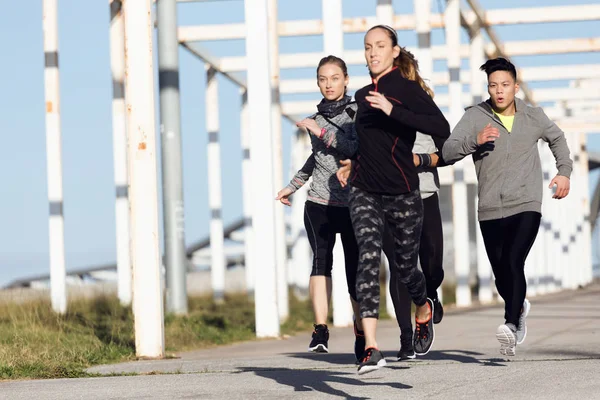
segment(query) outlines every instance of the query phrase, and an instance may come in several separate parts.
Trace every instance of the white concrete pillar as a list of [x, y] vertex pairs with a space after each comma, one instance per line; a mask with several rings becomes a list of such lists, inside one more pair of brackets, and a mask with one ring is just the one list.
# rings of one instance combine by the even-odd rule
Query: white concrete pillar
[[586, 285], [592, 282], [593, 276], [592, 248], [591, 243], [592, 239], [591, 235], [590, 212], [589, 179], [589, 174], [587, 146], [587, 135], [584, 133], [579, 133], [580, 149], [580, 181], [579, 179], [581, 193], [580, 196], [584, 213], [583, 223], [581, 225], [580, 238], [582, 245], [582, 251], [584, 255], [585, 273], [584, 271], [583, 283]]
[[208, 136], [207, 155], [208, 169], [208, 184], [209, 206], [211, 215], [210, 226], [211, 279], [211, 284], [214, 300], [220, 302], [224, 300], [226, 262], [224, 248], [224, 233], [222, 211], [222, 187], [221, 160], [219, 136], [220, 132], [218, 79], [217, 70], [207, 64], [206, 69], [207, 76], [206, 89], [206, 128]]
[[[542, 216], [537, 237], [531, 252], [535, 253], [536, 261], [535, 267], [537, 279], [536, 291], [535, 295], [542, 295], [548, 293], [548, 285], [547, 276], [549, 275], [548, 266], [546, 260], [546, 249], [548, 248], [546, 231], [545, 226], [546, 223], [543, 206], [542, 207]], [[538, 150], [541, 154], [543, 143], [541, 140], [538, 144]], [[542, 175], [544, 170], [544, 166], [542, 163]], [[542, 187], [544, 187], [544, 183], [542, 183]]]
[[[272, 95], [271, 113], [272, 119], [273, 141], [273, 167], [275, 186], [278, 189], [283, 183], [282, 137], [282, 130], [281, 109], [279, 87], [279, 77], [280, 73], [279, 64], [279, 42], [277, 8], [277, 0], [268, 0], [269, 48], [269, 53]], [[285, 321], [289, 315], [288, 283], [287, 274], [287, 248], [284, 208], [278, 205], [275, 209], [276, 268], [277, 270], [277, 283], [278, 309], [280, 320]]]
[[44, 79], [45, 88], [46, 128], [47, 184], [49, 204], [49, 243], [51, 303], [53, 311], [60, 314], [66, 313], [67, 307], [64, 229], [63, 204], [62, 161], [61, 127], [60, 118], [60, 94], [59, 73], [57, 0], [43, 0], [43, 40], [45, 60]]
[[[456, 306], [469, 306], [471, 302], [471, 295], [469, 283], [469, 273], [470, 267], [467, 198], [467, 187], [464, 177], [464, 163], [472, 161], [468, 158], [454, 165], [454, 181], [452, 189], [453, 219], [454, 264], [457, 283], [456, 294]], [[447, 48], [447, 61], [450, 77], [449, 89], [450, 105], [450, 124], [453, 129], [463, 115], [462, 94], [462, 85], [460, 81], [460, 69], [461, 65], [460, 48], [461, 44], [460, 33], [460, 0], [448, 0], [444, 16]]]
[[[341, 239], [337, 239], [335, 244], [334, 251], [332, 279], [332, 298], [333, 318], [334, 326], [347, 326], [352, 324], [352, 310], [351, 303], [349, 299], [347, 283], [345, 277], [345, 263]], [[342, 14], [342, 0], [323, 0], [322, 3], [324, 52], [328, 55], [334, 55], [338, 57], [343, 57], [343, 51], [344, 47], [343, 43]]]
[[[470, 83], [471, 101], [472, 105], [478, 104], [484, 100], [485, 96], [486, 77], [485, 73], [479, 70], [480, 66], [485, 62], [484, 41], [483, 35], [479, 26], [471, 39], [470, 45], [471, 49], [469, 62], [470, 64]], [[483, 240], [479, 223], [476, 223], [476, 230], [477, 256], [477, 271], [479, 282], [479, 287], [478, 296], [480, 303], [489, 303], [493, 301], [493, 275]], [[477, 214], [477, 200], [476, 205], [476, 216]]]
[[132, 275], [129, 242], [129, 217], [127, 141], [124, 89], [124, 71], [125, 67], [124, 50], [124, 29], [122, 9], [120, 0], [109, 0], [110, 14], [110, 56], [113, 87], [112, 114], [114, 179], [116, 190], [115, 210], [117, 262], [117, 291], [120, 302], [123, 306], [130, 306], [132, 297]]
[[431, 17], [431, 0], [414, 0], [414, 5], [416, 22], [417, 46], [416, 58], [418, 59], [421, 76], [427, 83], [433, 91], [434, 87], [432, 78], [433, 74], [433, 59], [431, 47], [431, 25], [430, 21]]
[[378, 24], [382, 24], [390, 26], [393, 26], [394, 14], [393, 6], [392, 4], [392, 0], [377, 0], [376, 13]]
[[164, 321], [162, 282], [162, 266], [158, 235], [158, 205], [155, 104], [154, 95], [154, 65], [152, 37], [151, 0], [123, 0], [123, 9], [125, 28], [125, 84], [127, 115], [129, 178], [129, 183], [131, 230], [131, 258], [133, 270], [133, 300], [136, 353], [137, 357], [164, 358]]
[[342, 0], [322, 0], [323, 32], [323, 47], [325, 55], [333, 55], [339, 57], [343, 57], [343, 29], [342, 24], [343, 20], [342, 7]]
[[337, 327], [352, 326], [353, 322], [353, 311], [347, 285], [345, 269], [345, 258], [341, 241], [341, 234], [336, 234], [336, 243], [334, 247], [333, 254], [334, 267], [332, 273], [332, 300], [335, 301], [333, 309], [333, 324]]
[[268, 7], [267, 0], [245, 0], [245, 19], [247, 32], [246, 41], [247, 71], [250, 137], [251, 137], [252, 176], [261, 178], [253, 182], [253, 226], [255, 238], [261, 238], [255, 241], [254, 263], [256, 276], [261, 278], [255, 281], [256, 337], [279, 337], [280, 327], [277, 299], [277, 259], [275, 229], [275, 189], [273, 169], [272, 95], [269, 52], [267, 44], [269, 40]]
[[[479, 302], [483, 304], [488, 304], [494, 301], [493, 289], [492, 286], [494, 285], [492, 269], [487, 255], [479, 223], [476, 224], [477, 266], [477, 273], [479, 282], [478, 297]], [[475, 203], [475, 212], [477, 216], [477, 208], [478, 198]]]
[[558, 258], [562, 252], [559, 239], [560, 235], [558, 231], [558, 222], [556, 219], [556, 212], [554, 205], [555, 200], [552, 197], [552, 191], [548, 186], [555, 173], [555, 168], [551, 161], [552, 156], [546, 143], [544, 143], [541, 156], [543, 175], [543, 199], [542, 212], [545, 223], [545, 242], [547, 246], [545, 250], [546, 256], [546, 261], [548, 272], [548, 292], [554, 292], [559, 290], [559, 281], [561, 280], [558, 274], [557, 266], [559, 262]]
[[255, 267], [253, 264], [254, 259], [252, 255], [254, 248], [254, 232], [252, 228], [252, 173], [250, 147], [250, 137], [247, 90], [241, 90], [242, 102], [240, 120], [240, 130], [242, 150], [242, 179], [244, 230], [244, 252], [246, 285], [247, 293], [253, 297], [255, 284]]
[[[296, 191], [292, 197], [292, 220], [291, 225], [293, 242], [292, 257], [294, 284], [297, 294], [307, 296], [308, 292], [309, 280], [312, 267], [312, 252], [305, 228], [304, 223], [304, 215], [305, 205], [309, 183], [306, 183], [303, 187]], [[310, 141], [307, 134], [299, 129], [294, 136], [292, 159], [292, 176], [302, 167], [310, 154], [311, 148]]]
[[386, 272], [386, 284], [385, 288], [381, 288], [381, 292], [380, 295], [383, 295], [383, 292], [385, 292], [386, 300], [386, 311], [389, 317], [393, 319], [396, 319], [395, 313], [395, 309], [389, 288], [391, 279], [390, 265], [389, 261], [384, 253], [382, 251], [382, 263]]
[[[352, 309], [348, 294], [347, 284], [345, 278], [345, 263], [341, 239], [337, 239], [335, 244], [334, 251], [332, 279], [332, 300], [333, 318], [334, 326], [346, 326], [352, 324]], [[324, 0], [322, 1], [324, 53], [328, 55], [334, 55], [339, 57], [343, 57], [342, 0]]]

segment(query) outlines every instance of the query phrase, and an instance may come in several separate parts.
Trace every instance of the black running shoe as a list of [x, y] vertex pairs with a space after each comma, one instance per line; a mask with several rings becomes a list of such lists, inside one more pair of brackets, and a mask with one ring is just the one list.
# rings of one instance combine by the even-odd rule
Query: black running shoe
[[417, 355], [424, 355], [428, 353], [434, 341], [434, 329], [433, 316], [435, 311], [434, 308], [434, 304], [432, 300], [428, 298], [427, 303], [430, 307], [431, 313], [431, 317], [426, 321], [419, 321], [416, 317], [415, 319], [416, 323], [415, 327], [414, 340], [414, 350]]
[[309, 352], [328, 353], [328, 345], [329, 333], [327, 325], [318, 325], [314, 324], [314, 330], [312, 334], [312, 339], [309, 346]]
[[435, 310], [434, 314], [433, 319], [434, 324], [438, 324], [442, 321], [444, 313], [443, 307], [442, 304], [437, 297], [432, 300], [434, 304], [434, 308]]
[[415, 359], [416, 356], [413, 345], [413, 339], [412, 332], [408, 332], [408, 334], [402, 334], [400, 340], [401, 346], [399, 351], [397, 354], [397, 361], [402, 361]]
[[358, 330], [356, 323], [356, 321], [354, 321], [354, 329], [355, 339], [354, 350], [356, 358], [356, 364], [360, 363], [360, 362], [363, 357], [366, 342], [365, 341], [364, 331], [362, 331]]
[[374, 371], [386, 365], [386, 361], [382, 352], [375, 348], [371, 347], [366, 349], [360, 363], [358, 367], [358, 373], [359, 375]]

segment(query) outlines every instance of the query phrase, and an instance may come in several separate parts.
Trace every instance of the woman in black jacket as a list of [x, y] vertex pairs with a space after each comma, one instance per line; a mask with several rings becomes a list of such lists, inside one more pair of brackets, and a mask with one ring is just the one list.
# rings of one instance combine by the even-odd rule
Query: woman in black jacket
[[423, 219], [423, 206], [420, 194], [418, 173], [413, 160], [413, 147], [417, 131], [445, 140], [450, 134], [449, 125], [442, 113], [425, 90], [423, 80], [408, 80], [406, 68], [412, 68], [412, 61], [409, 54], [399, 47], [396, 32], [388, 26], [379, 25], [370, 29], [364, 37], [365, 57], [373, 82], [355, 93], [358, 108], [355, 125], [359, 141], [359, 146], [350, 176], [338, 174], [340, 181], [351, 186], [349, 204], [352, 221], [359, 248], [359, 264], [357, 274], [357, 294], [366, 342], [364, 353], [358, 368], [359, 374], [373, 371], [386, 364], [384, 356], [377, 347], [376, 334], [380, 295], [379, 272], [384, 227], [387, 222], [394, 237], [395, 253], [394, 272], [406, 286], [416, 307], [416, 323], [414, 338], [415, 351], [419, 354], [427, 354], [434, 340], [433, 320], [433, 302], [427, 298], [424, 275], [417, 267], [419, 241]]

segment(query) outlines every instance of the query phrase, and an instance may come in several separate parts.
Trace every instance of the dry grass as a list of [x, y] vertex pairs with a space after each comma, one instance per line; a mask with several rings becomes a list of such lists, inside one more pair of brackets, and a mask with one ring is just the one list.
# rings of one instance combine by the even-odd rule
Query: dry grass
[[[80, 300], [70, 303], [68, 313], [62, 317], [53, 313], [47, 300], [18, 304], [0, 304], [0, 379], [45, 378], [59, 378], [88, 376], [85, 371], [87, 367], [98, 364], [131, 360], [135, 359], [135, 345], [133, 331], [133, 317], [130, 309], [122, 307], [115, 297], [102, 297], [91, 300]], [[182, 351], [254, 339], [254, 303], [244, 295], [227, 296], [225, 303], [216, 305], [209, 297], [190, 298], [190, 315], [183, 317], [167, 315], [165, 319], [165, 343], [167, 352]], [[308, 303], [299, 301], [290, 296], [291, 317], [282, 328], [283, 333], [292, 333], [310, 328], [312, 321], [312, 314]]]

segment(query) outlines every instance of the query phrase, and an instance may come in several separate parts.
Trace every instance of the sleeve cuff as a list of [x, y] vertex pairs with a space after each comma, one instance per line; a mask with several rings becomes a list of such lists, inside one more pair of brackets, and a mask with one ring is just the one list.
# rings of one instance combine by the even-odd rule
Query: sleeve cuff
[[476, 151], [479, 146], [477, 142], [477, 135], [473, 135], [475, 136], [469, 136], [468, 143], [471, 151]]
[[558, 168], [558, 175], [566, 177], [570, 179], [571, 171], [572, 173], [572, 168], [567, 166], [562, 166]]
[[294, 183], [291, 182], [285, 187], [291, 190], [293, 194], [294, 193], [298, 190], [298, 187], [295, 186]]

